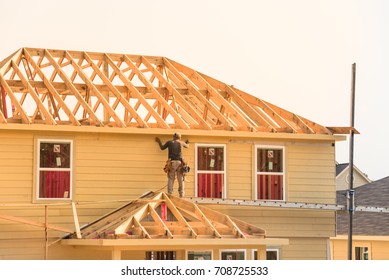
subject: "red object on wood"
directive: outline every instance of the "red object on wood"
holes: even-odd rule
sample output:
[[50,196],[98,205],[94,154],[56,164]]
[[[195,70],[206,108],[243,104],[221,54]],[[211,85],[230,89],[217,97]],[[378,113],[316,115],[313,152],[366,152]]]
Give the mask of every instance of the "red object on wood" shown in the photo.
[[167,205],[164,203],[162,203],[161,206],[161,219],[164,221],[168,220],[167,219]]

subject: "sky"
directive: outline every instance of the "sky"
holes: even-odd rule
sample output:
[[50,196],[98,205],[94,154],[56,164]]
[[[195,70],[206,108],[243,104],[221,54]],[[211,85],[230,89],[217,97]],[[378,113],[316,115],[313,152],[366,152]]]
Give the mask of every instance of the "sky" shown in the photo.
[[[373,181],[389,176],[389,169],[386,161],[389,157],[389,150],[386,146],[389,135],[389,130],[386,126],[389,119],[389,1],[385,0],[227,0],[112,0],[108,1],[96,0],[0,0],[0,61],[22,47],[29,47],[163,56],[169,58],[294,113],[325,126],[350,126],[352,64],[356,62],[355,117],[355,127],[360,133],[354,137],[354,164]],[[336,160],[341,164],[349,161],[349,138],[336,144]]]

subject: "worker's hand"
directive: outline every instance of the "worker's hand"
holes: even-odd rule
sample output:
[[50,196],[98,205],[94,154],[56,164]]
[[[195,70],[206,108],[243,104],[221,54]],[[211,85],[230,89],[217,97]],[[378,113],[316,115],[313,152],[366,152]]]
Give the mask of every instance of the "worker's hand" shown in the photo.
[[161,142],[160,138],[156,137],[155,140],[157,143],[161,143]]
[[189,144],[189,140],[188,139],[184,142],[187,144]]

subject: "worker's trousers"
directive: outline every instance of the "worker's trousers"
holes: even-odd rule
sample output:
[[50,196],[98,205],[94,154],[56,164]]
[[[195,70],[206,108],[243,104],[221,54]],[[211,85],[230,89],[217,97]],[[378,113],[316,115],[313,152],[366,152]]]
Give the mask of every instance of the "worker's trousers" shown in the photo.
[[180,197],[184,197],[184,177],[182,167],[182,162],[179,160],[173,160],[172,159],[170,168],[168,174],[168,192],[169,194],[173,194],[173,188],[176,175],[177,176],[178,186],[178,192]]

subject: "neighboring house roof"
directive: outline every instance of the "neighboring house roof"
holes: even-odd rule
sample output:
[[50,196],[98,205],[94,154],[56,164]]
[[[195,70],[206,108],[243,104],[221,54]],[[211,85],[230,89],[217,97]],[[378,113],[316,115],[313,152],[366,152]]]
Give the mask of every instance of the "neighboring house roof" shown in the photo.
[[23,48],[11,55],[0,63],[0,124],[18,123],[55,125],[131,127],[241,131],[298,133],[303,134],[348,134],[351,128],[333,127],[325,127],[249,94],[165,57],[76,51]]
[[349,165],[349,163],[338,164],[337,162],[336,167],[336,176],[337,176],[343,172]]
[[[389,213],[365,212],[354,212],[353,217],[353,235],[365,235],[378,236],[389,235]],[[384,178],[359,187],[355,189],[355,206],[361,206],[384,207],[389,207],[389,176]],[[337,218],[337,235],[348,234],[348,225],[349,217],[348,212],[338,213]],[[346,190],[337,191],[337,204],[346,205]]]
[[[349,165],[349,163],[343,163],[341,164],[337,163],[336,166],[336,177],[338,177],[342,175],[343,173],[347,172]],[[354,165],[354,171],[356,171],[359,175],[365,179],[367,183],[371,183],[372,182],[365,173],[364,173]]]

